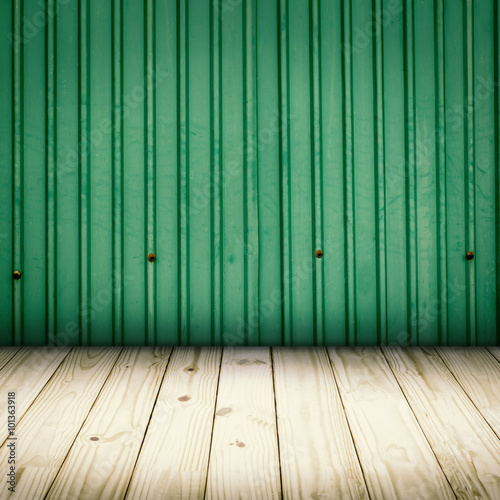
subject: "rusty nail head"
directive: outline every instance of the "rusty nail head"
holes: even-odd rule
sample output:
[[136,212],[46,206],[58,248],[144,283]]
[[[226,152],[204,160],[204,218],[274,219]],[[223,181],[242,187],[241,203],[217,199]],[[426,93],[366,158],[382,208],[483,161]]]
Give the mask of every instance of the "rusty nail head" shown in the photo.
[[317,249],[315,253],[315,257],[319,259],[323,257],[323,253],[322,250]]
[[466,255],[466,259],[470,261],[471,260],[474,258],[474,253],[472,251],[468,251]]
[[19,271],[18,270],[14,271],[12,275],[13,277],[13,279],[18,280],[21,278],[21,274],[23,274]]
[[156,255],[154,253],[150,253],[148,256],[148,261],[151,262],[155,262],[156,258]]

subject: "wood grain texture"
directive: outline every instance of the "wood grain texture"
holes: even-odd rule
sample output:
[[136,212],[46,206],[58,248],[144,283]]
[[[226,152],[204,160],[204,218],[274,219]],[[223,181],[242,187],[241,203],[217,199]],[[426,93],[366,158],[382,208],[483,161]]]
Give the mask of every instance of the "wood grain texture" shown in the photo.
[[459,383],[495,432],[500,438],[500,365],[484,347],[440,347],[435,349],[444,361]]
[[423,348],[387,348],[382,349],[414,413],[457,497],[461,499],[486,498],[493,499],[500,498],[500,443],[497,437],[451,373],[434,350]]
[[206,492],[206,499],[239,499],[272,500],[280,498],[280,478],[272,372],[269,348],[236,348],[228,347],[224,349],[219,384]]
[[325,348],[272,348],[278,423],[283,490],[283,498],[288,499],[302,498],[325,499],[343,498],[362,499],[369,498],[360,466]]
[[[18,498],[119,499],[249,498],[254,499],[296,498],[449,499],[455,494],[459,499],[500,498],[500,348],[275,348],[272,352],[267,348],[224,348],[221,365],[221,348],[175,348],[169,359],[170,348],[26,348],[8,354],[0,371],[0,392],[16,391],[19,441],[16,494]],[[6,447],[1,446],[0,463],[6,463]],[[0,405],[0,418],[6,422],[6,405]],[[1,488],[0,499],[9,497],[7,488]]]
[[108,379],[87,418],[46,497],[50,499],[123,499],[140,449],[153,407],[168,361],[171,348],[130,348],[123,350]]
[[[89,412],[122,348],[79,347],[73,349],[63,362],[27,412],[18,427],[17,433],[21,442],[21,456],[16,472],[16,495],[20,498],[35,500],[44,498]],[[5,488],[0,488],[0,499],[11,498],[11,493]],[[7,451],[5,447],[0,451],[0,463],[7,463]]]
[[20,349],[20,347],[0,347],[0,369],[2,369],[8,362]]
[[341,348],[328,348],[335,376],[368,488],[372,499],[454,499],[455,496],[404,396],[391,370],[379,349],[369,348]]
[[487,347],[487,349],[500,364],[500,347]]
[[127,494],[127,499],[203,499],[208,469],[208,463],[221,356],[221,348],[191,348],[181,347],[174,349],[154,410]]
[[[7,392],[12,391],[16,392],[16,411],[17,425],[21,421],[22,417],[70,351],[68,347],[24,347],[16,353],[0,373],[0,397],[7,397]],[[0,404],[0,422],[7,423],[7,404]],[[0,425],[0,443],[4,443],[8,435],[6,425]]]

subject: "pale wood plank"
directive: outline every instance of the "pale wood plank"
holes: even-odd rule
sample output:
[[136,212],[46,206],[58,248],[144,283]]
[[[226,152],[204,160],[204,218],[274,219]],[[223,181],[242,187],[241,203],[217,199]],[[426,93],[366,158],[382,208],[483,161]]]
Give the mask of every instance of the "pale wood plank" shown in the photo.
[[280,498],[280,479],[272,373],[269,348],[243,348],[225,347],[223,353],[211,450],[206,495],[207,499],[237,499],[274,500]]
[[484,347],[441,347],[435,349],[473,402],[498,436],[500,436],[500,365],[489,353]]
[[133,475],[127,494],[127,499],[203,499],[208,467],[208,463],[221,356],[221,348],[183,348],[175,348],[171,358]]
[[340,393],[366,481],[372,499],[455,499],[455,496],[396,380],[381,351],[375,348],[358,348],[343,347],[328,349]]
[[496,346],[498,347],[487,347],[487,350],[494,356],[496,360],[500,363],[500,347]]
[[487,498],[496,499],[500,498],[500,443],[497,437],[434,350],[423,348],[391,348],[383,347],[383,351],[439,462],[458,498]]
[[8,362],[21,348],[17,346],[13,347],[0,347],[0,369],[2,369]]
[[283,490],[283,498],[290,499],[300,498],[326,499],[341,498],[364,499],[368,497],[361,469],[332,372],[327,354],[324,348],[272,348],[274,374]]
[[56,478],[46,498],[93,500],[102,498],[107,500],[122,499],[125,494],[151,414],[152,410],[168,361],[171,348],[134,348],[130,347],[123,350],[107,381],[88,416]]
[[[7,392],[14,391],[16,395],[16,419],[17,425],[39,393],[71,350],[67,347],[25,347],[18,351],[10,361],[4,367],[0,373],[0,397],[7,398]],[[7,423],[7,407],[6,399],[4,404],[0,404],[0,422]],[[0,443],[3,443],[8,436],[6,425],[0,425]]]
[[[96,398],[119,355],[121,348],[77,347],[68,355],[27,412],[18,427],[17,434],[21,440],[20,459],[17,466],[15,496],[33,500],[44,498]],[[0,463],[7,463],[7,450],[4,446],[0,452]],[[5,488],[0,488],[0,499],[11,498],[11,493]]]

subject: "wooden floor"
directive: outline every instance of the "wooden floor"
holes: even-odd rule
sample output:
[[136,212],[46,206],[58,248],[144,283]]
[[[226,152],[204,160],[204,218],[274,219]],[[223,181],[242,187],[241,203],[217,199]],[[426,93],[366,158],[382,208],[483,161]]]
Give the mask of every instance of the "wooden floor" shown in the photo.
[[16,479],[15,494],[2,479],[0,499],[217,499],[426,499],[481,498],[500,499],[500,348],[230,348],[0,348],[0,398],[1,469],[4,479],[8,469],[7,393],[16,392]]

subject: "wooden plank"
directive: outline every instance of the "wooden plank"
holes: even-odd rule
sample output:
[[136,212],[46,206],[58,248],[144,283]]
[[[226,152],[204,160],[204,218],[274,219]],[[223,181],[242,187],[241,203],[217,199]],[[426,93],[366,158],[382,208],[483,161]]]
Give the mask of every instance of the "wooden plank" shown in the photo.
[[206,492],[206,499],[280,499],[280,477],[271,361],[269,348],[224,348],[218,391]]
[[[20,498],[39,499],[44,498],[64,460],[89,411],[119,355],[121,348],[107,348],[85,347],[75,349],[68,355],[27,412],[16,431],[21,443],[20,459],[16,469],[16,480],[15,495]],[[7,449],[5,445],[0,451],[0,463],[7,463]],[[0,499],[11,498],[11,492],[6,488],[0,488]]]
[[393,374],[380,350],[375,348],[329,348],[328,350],[344,407],[368,488],[371,499],[397,499],[401,498],[414,499],[454,499],[455,496]]
[[183,347],[174,349],[147,432],[132,478],[127,494],[128,499],[182,499],[203,498],[206,482],[212,430],[221,356],[221,348],[187,348]]
[[171,348],[136,348],[130,347],[124,349],[91,411],[47,495],[47,499],[59,499],[77,498],[82,500],[102,498],[108,500],[123,498],[127,489],[160,385],[164,375]]
[[280,454],[283,490],[283,498],[346,498],[359,499],[368,498],[366,487],[326,351],[322,348],[272,348],[278,423]]
[[0,350],[0,369],[2,369],[8,362],[20,349],[20,347],[16,346],[14,347],[1,347]]
[[421,348],[383,348],[384,353],[414,413],[457,497],[462,498],[500,498],[500,441],[435,351],[431,349]]
[[500,363],[500,347],[487,347],[487,350],[494,356],[496,360]]
[[[45,385],[68,354],[71,348],[65,347],[26,347],[18,351],[0,373],[0,395],[6,398],[7,392],[16,392],[16,421],[18,425],[27,410]],[[7,422],[7,404],[0,404],[0,422]],[[6,425],[0,425],[0,443],[4,443],[8,435]]]
[[500,364],[489,353],[484,347],[440,347],[435,349],[464,390],[496,433],[500,438]]

